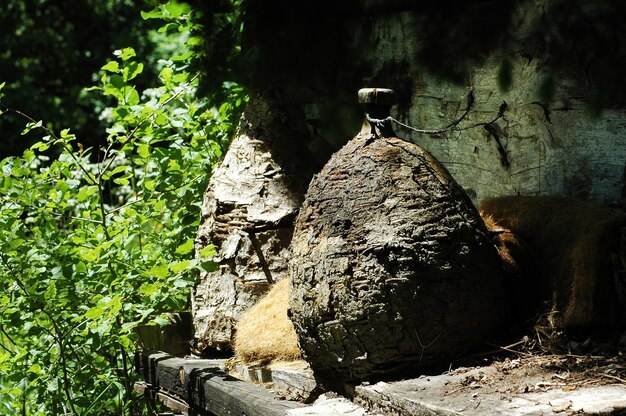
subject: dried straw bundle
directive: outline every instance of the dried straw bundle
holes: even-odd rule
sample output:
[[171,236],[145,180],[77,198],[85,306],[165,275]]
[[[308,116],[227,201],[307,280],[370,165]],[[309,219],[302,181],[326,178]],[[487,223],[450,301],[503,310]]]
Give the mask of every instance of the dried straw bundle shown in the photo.
[[235,357],[239,360],[247,363],[259,361],[282,360],[295,360],[301,358],[301,353],[293,325],[287,314],[289,307],[289,280],[285,278],[275,284],[252,308],[245,312],[238,324],[234,342]]

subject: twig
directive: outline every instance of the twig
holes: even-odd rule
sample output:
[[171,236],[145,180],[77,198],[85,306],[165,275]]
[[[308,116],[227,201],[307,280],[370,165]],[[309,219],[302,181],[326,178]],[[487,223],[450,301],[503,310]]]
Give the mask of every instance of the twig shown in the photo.
[[619,377],[604,373],[600,374],[605,377],[610,378],[616,380],[625,385],[626,385],[626,380],[623,379]]
[[[90,180],[94,183],[96,183],[96,181],[89,171],[88,172],[80,162],[70,147],[51,130],[43,125],[39,127],[51,136],[55,141],[61,144],[61,145],[68,153],[77,164],[79,168],[87,177]],[[28,115],[18,110],[2,106],[3,111],[12,113],[16,114],[32,123],[37,123],[37,121]]]
[[525,341],[526,340],[521,340],[517,342],[506,346],[501,346],[494,344],[486,344],[497,348],[499,349],[480,354],[480,356],[487,355],[503,351],[505,351],[521,355],[527,356],[532,354],[526,352],[514,350],[512,348],[524,343]]
[[13,276],[17,284],[26,297],[33,305],[37,309],[47,316],[51,323],[54,329],[54,333],[42,325],[40,327],[51,335],[54,340],[59,346],[59,357],[61,361],[61,365],[63,380],[63,390],[68,401],[69,407],[72,413],[76,413],[74,406],[72,402],[73,397],[70,388],[71,385],[69,379],[68,367],[67,367],[65,347],[62,336],[63,332],[51,313],[45,309],[45,305],[35,299],[33,299],[31,294],[27,290],[26,286],[17,273],[13,269],[3,256],[0,256],[0,260]]

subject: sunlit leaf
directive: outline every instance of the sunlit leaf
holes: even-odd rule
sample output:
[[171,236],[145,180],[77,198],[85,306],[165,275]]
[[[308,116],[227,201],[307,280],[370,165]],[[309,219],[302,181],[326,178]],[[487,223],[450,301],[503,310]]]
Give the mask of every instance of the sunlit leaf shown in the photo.
[[110,61],[101,68],[103,70],[109,72],[115,73],[119,73],[120,72],[119,63],[116,61]]
[[131,58],[136,56],[135,50],[132,48],[128,47],[123,49],[114,51],[114,55],[119,57],[122,61],[126,61]]
[[193,250],[194,246],[194,240],[193,238],[189,238],[186,242],[182,244],[177,247],[176,252],[178,254],[187,254],[191,252]]

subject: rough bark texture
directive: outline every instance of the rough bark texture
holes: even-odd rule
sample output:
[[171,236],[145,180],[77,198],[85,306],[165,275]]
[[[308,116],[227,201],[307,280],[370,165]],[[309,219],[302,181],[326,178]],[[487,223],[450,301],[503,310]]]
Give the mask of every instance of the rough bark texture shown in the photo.
[[196,247],[198,251],[208,244],[214,244],[218,250],[214,260],[219,265],[216,271],[201,273],[192,296],[192,309],[198,349],[230,349],[237,321],[243,312],[255,303],[267,290],[271,282],[284,278],[287,272],[288,248],[291,239],[294,219],[313,171],[302,131],[307,131],[303,117],[296,114],[287,114],[271,99],[264,95],[252,98],[242,120],[242,124],[223,161],[212,177],[204,197],[201,226],[198,233]]
[[441,164],[420,147],[396,138],[377,138],[371,134],[362,132],[337,153],[312,181],[297,220],[291,247],[292,315],[301,346],[319,381],[329,387],[342,390],[343,384],[406,375],[423,366],[432,365],[475,346],[489,337],[502,323],[504,315],[501,263],[479,215],[469,199]]

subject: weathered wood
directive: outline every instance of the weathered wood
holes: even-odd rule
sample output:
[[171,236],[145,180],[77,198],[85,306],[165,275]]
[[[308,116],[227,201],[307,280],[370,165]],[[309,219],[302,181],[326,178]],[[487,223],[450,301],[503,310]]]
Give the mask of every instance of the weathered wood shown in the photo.
[[225,359],[205,359],[183,358],[175,357],[169,354],[157,351],[141,351],[137,353],[139,365],[137,372],[142,375],[145,381],[155,387],[162,388],[190,402],[190,384],[195,372],[210,369],[216,371],[225,371]]
[[454,355],[465,352],[494,335],[503,322],[505,307],[501,264],[497,252],[475,207],[443,166],[419,146],[395,138],[377,137],[365,130],[336,153],[311,183],[297,221],[291,246],[292,316],[301,346],[319,382],[342,392],[344,383],[351,385],[360,381],[411,375],[421,367],[440,363]]
[[355,401],[359,404],[384,415],[439,416],[472,416],[476,415],[491,416],[566,415],[622,415],[626,409],[626,387],[622,385],[572,385],[556,382],[553,371],[545,371],[536,366],[532,371],[524,370],[525,374],[512,377],[502,373],[492,366],[469,369],[459,369],[453,373],[388,383],[382,382],[371,385],[356,386]]
[[218,264],[217,270],[201,273],[192,295],[192,308],[198,351],[230,349],[237,322],[243,312],[253,305],[268,289],[271,283],[287,276],[288,247],[291,240],[294,220],[315,167],[313,160],[306,149],[307,129],[303,114],[285,108],[267,95],[252,97],[242,118],[241,126],[222,163],[213,174],[203,200],[201,225],[198,232],[196,248],[200,250],[210,244],[216,245],[217,253],[213,260]]
[[134,385],[134,391],[138,393],[143,394],[150,400],[160,402],[168,408],[174,411],[183,413],[182,415],[189,415],[189,406],[186,402],[165,393],[165,392],[156,390],[150,385],[144,382],[136,382]]
[[284,416],[286,410],[304,407],[302,403],[283,400],[278,400],[274,394],[261,386],[241,381],[224,373],[224,366],[225,360],[217,359],[213,360],[205,359],[181,359],[167,354],[151,351],[137,352],[138,372],[144,376],[144,380],[154,389],[163,390],[171,398],[188,404],[190,408],[218,415],[275,416]]
[[274,364],[270,367],[272,376],[273,389],[285,394],[287,397],[304,400],[309,400],[317,384],[312,371],[309,365],[302,362],[298,362],[291,364],[288,363],[284,364],[280,363]]
[[305,404],[283,400],[277,400],[271,392],[263,387],[238,380],[221,372],[209,370],[203,370],[197,374],[194,384],[194,394],[193,401],[195,405],[204,410],[221,415],[237,415],[244,414],[248,416],[284,416],[289,409],[301,408]]
[[309,365],[304,361],[300,360],[291,362],[276,362],[272,363],[268,366],[253,366],[240,363],[235,365],[231,373],[245,381],[260,383],[271,383],[271,389],[284,397],[290,400],[308,401],[317,384]]
[[330,396],[322,395],[310,406],[287,411],[286,416],[338,416],[342,415],[349,416],[365,416],[369,415],[374,416],[382,416],[381,414],[368,412],[365,408],[354,403],[343,397]]
[[138,374],[140,374],[147,383],[155,385],[157,384],[157,366],[158,362],[164,360],[172,358],[171,354],[150,350],[136,352],[135,357],[135,367]]

